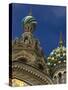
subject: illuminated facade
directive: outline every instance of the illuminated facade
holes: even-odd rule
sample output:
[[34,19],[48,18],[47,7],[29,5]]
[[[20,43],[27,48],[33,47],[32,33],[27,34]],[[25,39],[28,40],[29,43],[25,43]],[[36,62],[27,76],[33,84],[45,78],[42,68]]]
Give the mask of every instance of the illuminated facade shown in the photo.
[[[34,85],[40,85],[55,84],[66,83],[66,49],[63,45],[62,34],[60,36],[59,47],[53,50],[49,56],[48,58],[45,58],[45,56],[41,47],[40,48],[40,44],[39,40],[38,40],[34,37],[32,33],[33,33],[36,27],[37,23],[36,19],[32,16],[31,11],[28,16],[27,16],[22,20],[22,24],[24,28],[24,32],[21,36],[20,38],[16,38],[12,43],[12,86],[26,86],[31,85],[29,86]],[[47,60],[47,63],[46,61]]]

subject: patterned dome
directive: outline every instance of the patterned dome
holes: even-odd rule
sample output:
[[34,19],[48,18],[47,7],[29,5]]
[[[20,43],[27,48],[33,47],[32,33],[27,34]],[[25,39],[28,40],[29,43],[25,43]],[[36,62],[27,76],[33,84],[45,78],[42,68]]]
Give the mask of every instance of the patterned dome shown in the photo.
[[66,49],[63,45],[62,39],[60,39],[59,46],[60,47],[58,47],[51,52],[48,58],[48,65],[53,65],[51,66],[55,65],[54,66],[59,63],[66,62]]
[[37,23],[34,17],[32,16],[26,16],[23,20],[24,25],[30,23],[36,24]]
[[35,29],[37,22],[35,18],[33,17],[31,11],[28,16],[24,17],[24,19],[22,21],[23,27],[24,25],[24,30],[28,32],[33,32]]

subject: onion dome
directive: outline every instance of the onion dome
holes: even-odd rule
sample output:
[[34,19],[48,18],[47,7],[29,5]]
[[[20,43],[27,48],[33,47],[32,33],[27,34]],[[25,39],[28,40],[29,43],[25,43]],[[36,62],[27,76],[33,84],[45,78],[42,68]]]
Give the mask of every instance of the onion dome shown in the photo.
[[24,18],[22,21],[22,23],[24,27],[25,32],[32,32],[35,28],[37,23],[35,18],[32,16],[32,12],[30,11],[29,15],[25,17]]
[[65,63],[66,61],[66,48],[63,46],[62,35],[61,33],[60,36],[59,47],[58,47],[51,52],[49,57],[48,58],[48,65],[53,66],[55,66],[59,63]]

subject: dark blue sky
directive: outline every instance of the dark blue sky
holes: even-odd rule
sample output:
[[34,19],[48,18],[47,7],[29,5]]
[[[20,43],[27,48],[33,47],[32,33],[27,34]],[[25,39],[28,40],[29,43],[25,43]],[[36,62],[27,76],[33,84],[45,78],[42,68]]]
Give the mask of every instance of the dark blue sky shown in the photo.
[[47,57],[53,49],[57,47],[58,47],[60,32],[62,32],[63,39],[64,43],[64,46],[66,46],[66,7],[62,6],[52,6],[42,5],[38,5],[22,4],[13,4],[12,9],[13,7],[12,11],[13,9],[12,14],[12,27],[13,39],[17,38],[15,37],[20,37],[23,32],[24,31],[22,26],[21,23],[22,19],[29,14],[29,10],[32,9],[32,14],[35,18],[37,21],[37,26],[35,32],[33,33],[36,38],[39,39],[40,43],[40,45],[43,49],[44,52]]

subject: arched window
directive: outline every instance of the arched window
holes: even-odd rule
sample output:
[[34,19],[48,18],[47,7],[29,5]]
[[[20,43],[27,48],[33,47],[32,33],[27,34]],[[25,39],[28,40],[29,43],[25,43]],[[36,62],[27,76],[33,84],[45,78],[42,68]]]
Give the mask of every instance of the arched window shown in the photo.
[[38,65],[40,70],[43,70],[43,66],[39,63]]
[[62,83],[62,76],[61,72],[59,73],[58,74],[58,83]]
[[27,35],[24,39],[24,43],[27,39],[28,41],[28,39]]

